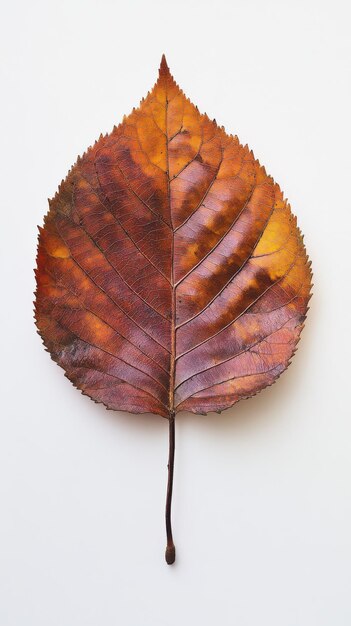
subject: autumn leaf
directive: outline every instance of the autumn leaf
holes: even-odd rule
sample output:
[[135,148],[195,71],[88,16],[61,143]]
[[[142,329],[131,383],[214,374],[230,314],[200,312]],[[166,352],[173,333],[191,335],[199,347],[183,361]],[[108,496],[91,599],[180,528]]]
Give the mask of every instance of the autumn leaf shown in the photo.
[[168,543],[166,560],[173,563],[175,556],[170,520],[174,454],[174,415],[185,410],[203,414],[224,409],[272,384],[288,365],[296,347],[305,318],[311,287],[310,267],[297,223],[280,189],[250,151],[195,107],[176,85],[163,56],[156,85],[139,106],[109,135],[103,136],[75,163],[50,204],[50,209],[40,230],[37,262],[36,323],[48,351],[78,389],[107,408],[137,413],[152,412],[170,419],[170,454],[166,517]]

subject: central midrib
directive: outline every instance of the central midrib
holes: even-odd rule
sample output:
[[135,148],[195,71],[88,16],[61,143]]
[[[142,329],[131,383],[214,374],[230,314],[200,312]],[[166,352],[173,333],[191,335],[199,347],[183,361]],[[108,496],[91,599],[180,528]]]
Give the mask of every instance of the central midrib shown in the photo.
[[169,400],[169,417],[173,418],[175,413],[174,404],[175,370],[176,342],[176,301],[175,292],[174,269],[174,227],[172,218],[170,186],[169,159],[169,151],[168,146],[169,142],[168,131],[168,99],[167,86],[166,89],[165,121],[166,131],[166,159],[167,191],[167,195],[169,210],[172,235],[171,244],[171,339],[170,362]]

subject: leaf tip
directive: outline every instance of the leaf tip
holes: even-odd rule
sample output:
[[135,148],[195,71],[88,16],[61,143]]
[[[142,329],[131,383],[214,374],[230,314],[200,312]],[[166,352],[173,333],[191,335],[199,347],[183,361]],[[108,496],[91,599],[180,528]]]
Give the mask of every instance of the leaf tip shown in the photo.
[[159,75],[164,77],[170,75],[170,72],[169,67],[166,60],[165,54],[162,55],[160,66],[159,69]]

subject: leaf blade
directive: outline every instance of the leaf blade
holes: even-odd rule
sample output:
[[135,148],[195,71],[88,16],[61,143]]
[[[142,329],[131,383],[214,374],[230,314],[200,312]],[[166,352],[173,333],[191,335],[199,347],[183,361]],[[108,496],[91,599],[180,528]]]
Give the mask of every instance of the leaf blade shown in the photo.
[[158,81],[151,92],[111,134],[101,138],[78,160],[54,198],[39,237],[36,309],[36,324],[47,348],[72,382],[87,395],[110,408],[139,412],[153,412],[169,418],[173,411],[188,410],[199,413],[223,409],[273,383],[290,362],[304,324],[311,287],[310,266],[296,221],[278,185],[269,177],[248,148],[241,145],[236,137],[229,136],[185,97],[162,60]]

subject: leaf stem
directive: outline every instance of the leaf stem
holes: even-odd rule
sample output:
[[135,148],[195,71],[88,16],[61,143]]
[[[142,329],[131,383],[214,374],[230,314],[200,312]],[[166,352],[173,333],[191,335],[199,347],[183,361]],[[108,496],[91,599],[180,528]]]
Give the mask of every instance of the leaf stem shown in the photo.
[[169,420],[169,448],[168,471],[168,478],[167,489],[166,504],[165,517],[166,525],[167,545],[165,555],[166,562],[170,565],[174,563],[176,554],[172,533],[171,516],[172,495],[173,489],[174,460],[175,450],[175,412],[171,410]]

